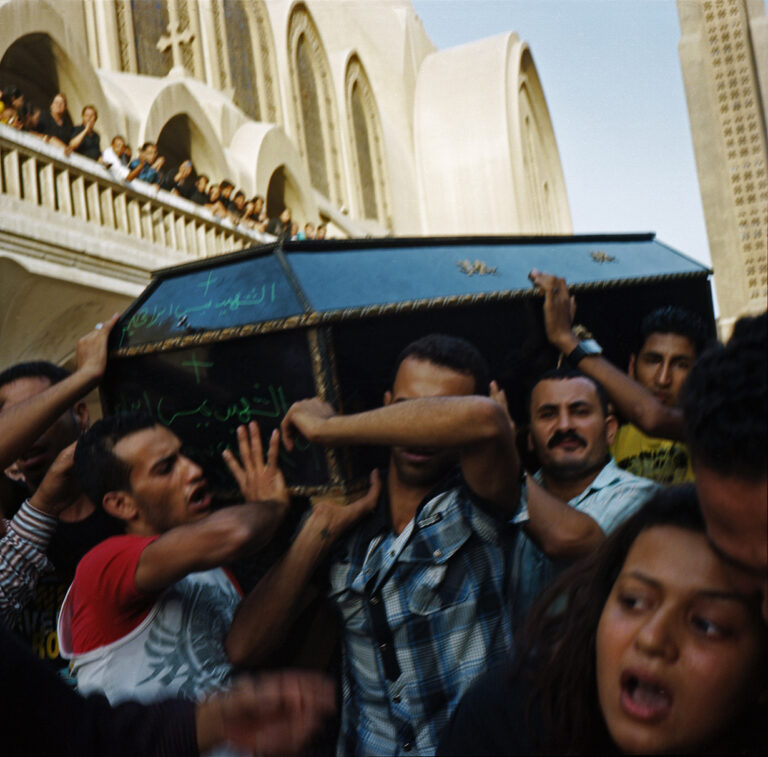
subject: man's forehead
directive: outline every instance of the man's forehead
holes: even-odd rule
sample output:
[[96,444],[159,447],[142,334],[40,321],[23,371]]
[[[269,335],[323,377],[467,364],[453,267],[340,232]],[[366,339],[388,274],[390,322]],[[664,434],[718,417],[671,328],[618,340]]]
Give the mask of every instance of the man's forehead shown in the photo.
[[26,400],[42,392],[51,386],[51,380],[45,376],[25,376],[13,380],[1,386],[0,387],[0,410],[5,407],[10,407]]
[[473,376],[417,356],[408,356],[403,360],[398,369],[393,384],[393,394],[397,397],[404,392],[416,396],[431,396],[472,394],[475,390],[475,380]]
[[543,404],[569,404],[575,402],[587,402],[591,404],[599,402],[596,386],[589,378],[579,376],[570,378],[556,379],[545,379],[538,382],[531,393],[531,407],[536,407]]
[[673,353],[696,357],[696,348],[694,343],[688,336],[672,332],[653,332],[647,337],[640,350],[640,353],[647,352],[652,352]]
[[133,467],[144,464],[151,467],[157,460],[177,451],[181,445],[179,438],[171,431],[164,426],[158,424],[129,433],[117,442],[114,447],[114,453],[121,459],[128,463]]

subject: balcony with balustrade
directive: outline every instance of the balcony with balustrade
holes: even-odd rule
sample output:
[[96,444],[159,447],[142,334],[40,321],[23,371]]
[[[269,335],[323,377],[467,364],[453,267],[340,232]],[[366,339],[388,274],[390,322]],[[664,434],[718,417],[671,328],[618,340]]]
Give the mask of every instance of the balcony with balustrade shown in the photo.
[[[33,357],[66,360],[77,336],[108,311],[120,310],[147,285],[152,270],[233,251],[270,241],[272,237],[218,218],[202,207],[142,182],[125,183],[115,179],[104,166],[74,153],[67,157],[63,150],[5,125],[0,125],[0,336],[0,364]],[[68,324],[67,333],[57,334],[58,356],[47,333],[52,317]]]

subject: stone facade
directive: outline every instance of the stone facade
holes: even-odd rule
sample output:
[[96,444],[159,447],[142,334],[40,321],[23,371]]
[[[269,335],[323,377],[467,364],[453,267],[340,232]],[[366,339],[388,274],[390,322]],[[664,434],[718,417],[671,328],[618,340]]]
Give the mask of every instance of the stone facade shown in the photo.
[[763,312],[768,304],[768,155],[766,137],[768,90],[768,23],[764,0],[677,0],[682,36],[679,46],[701,193],[714,272],[715,287],[720,313],[720,336],[727,337],[735,320],[743,314]]
[[[66,0],[0,0],[0,86],[17,83],[32,101],[45,107],[57,90],[65,92],[74,122],[87,102],[97,106],[103,147],[119,132],[135,150],[145,141],[156,141],[173,162],[187,157],[214,181],[228,178],[249,195],[264,194],[270,216],[289,204],[298,223],[326,221],[332,236],[451,234],[571,233],[570,213],[554,134],[530,50],[513,32],[448,50],[436,51],[409,2],[402,0],[348,3],[343,0]],[[74,337],[137,295],[155,268],[254,244],[260,239],[221,223],[176,198],[117,184],[99,167],[0,126],[0,150],[4,168],[0,178],[0,267],[4,297],[0,303],[0,365],[41,356],[60,361],[70,360]],[[56,306],[41,316],[37,291]]]

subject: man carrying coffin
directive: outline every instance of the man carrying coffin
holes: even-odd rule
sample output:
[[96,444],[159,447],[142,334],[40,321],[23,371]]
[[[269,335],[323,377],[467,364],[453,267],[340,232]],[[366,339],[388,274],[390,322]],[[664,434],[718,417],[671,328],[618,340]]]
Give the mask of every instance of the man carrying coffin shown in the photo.
[[238,610],[228,640],[229,656],[242,665],[262,662],[300,610],[310,580],[335,543],[330,566],[330,598],[340,614],[343,628],[343,709],[338,755],[434,754],[441,731],[467,687],[480,672],[503,664],[512,648],[510,570],[514,531],[508,522],[519,504],[519,467],[514,427],[502,405],[481,394],[489,385],[485,361],[471,344],[445,335],[429,335],[409,345],[400,356],[391,388],[384,395],[384,407],[351,415],[337,415],[329,405],[317,398],[294,403],[282,422],[283,439],[289,450],[298,431],[310,441],[330,446],[373,444],[390,446],[390,463],[382,484],[374,471],[369,501],[344,508],[324,503],[314,508],[285,557],[260,582]]

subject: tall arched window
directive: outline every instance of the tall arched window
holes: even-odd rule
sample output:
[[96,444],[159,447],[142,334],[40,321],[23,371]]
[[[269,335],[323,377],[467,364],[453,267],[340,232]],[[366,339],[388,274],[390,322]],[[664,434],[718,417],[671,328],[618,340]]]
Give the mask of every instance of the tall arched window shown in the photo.
[[308,11],[301,3],[295,9],[289,22],[288,40],[293,102],[299,147],[308,169],[312,185],[338,206],[343,205],[342,178],[340,164],[339,130],[329,65],[320,37]]
[[224,73],[225,86],[233,88],[235,104],[249,116],[257,121],[279,122],[279,111],[276,101],[276,67],[271,29],[266,9],[262,0],[227,0],[220,4],[219,14],[221,21],[217,24],[218,46],[225,51],[228,68]]
[[355,55],[348,64],[345,81],[349,133],[353,148],[352,155],[360,214],[367,218],[377,220],[391,229],[392,225],[388,187],[379,114],[373,92],[359,58]]
[[296,65],[299,84],[299,91],[301,114],[305,142],[306,158],[312,184],[326,196],[330,196],[330,186],[328,180],[322,124],[316,81],[305,36],[301,35],[298,41],[296,51]]
[[168,3],[159,3],[152,0],[131,0],[132,29],[136,55],[136,73],[157,76],[164,76],[169,72],[172,66],[172,57],[170,49],[160,51],[157,46],[157,41],[165,34],[169,24]]

